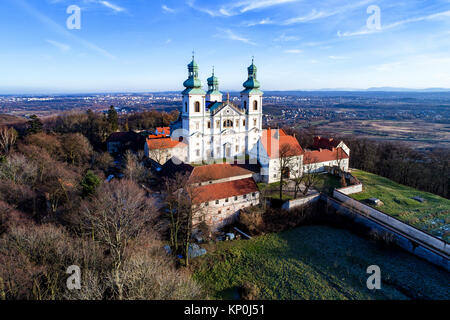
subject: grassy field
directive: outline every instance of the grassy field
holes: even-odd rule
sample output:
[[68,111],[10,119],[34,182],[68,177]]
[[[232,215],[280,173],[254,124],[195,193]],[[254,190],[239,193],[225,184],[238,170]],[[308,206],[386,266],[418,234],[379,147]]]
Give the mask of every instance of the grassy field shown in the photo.
[[[385,204],[375,208],[408,223],[420,229],[442,238],[449,243],[450,239],[450,200],[441,197],[427,192],[423,192],[394,182],[388,179],[366,172],[358,170],[352,172],[363,184],[363,192],[351,195],[356,200],[363,201],[372,197],[380,199]],[[418,195],[426,201],[421,203],[411,198]]]
[[[450,299],[450,277],[449,273],[400,250],[382,248],[345,230],[322,226],[304,226],[289,231],[257,237],[252,239],[218,243],[216,248],[210,248],[207,255],[193,261],[195,269],[194,277],[204,285],[212,298],[227,299],[238,298],[237,289],[247,281],[259,288],[259,299],[409,299],[413,298],[434,299]],[[367,277],[366,270],[369,265],[377,265],[381,268],[382,289],[373,291],[366,288]]]

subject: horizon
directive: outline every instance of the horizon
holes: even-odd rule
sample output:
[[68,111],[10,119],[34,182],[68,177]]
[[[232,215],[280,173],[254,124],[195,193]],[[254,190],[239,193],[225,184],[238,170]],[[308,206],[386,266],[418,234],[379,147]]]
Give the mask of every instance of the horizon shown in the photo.
[[[95,0],[41,0],[32,2],[25,0],[10,0],[0,4],[0,26],[9,32],[2,37],[4,48],[1,53],[0,68],[4,76],[0,80],[0,94],[10,95],[45,94],[130,93],[181,91],[183,82],[187,77],[187,67],[194,49],[203,87],[214,65],[222,93],[240,91],[253,55],[263,91],[363,91],[377,88],[402,89],[406,91],[419,91],[431,89],[450,90],[450,1],[446,0],[398,2],[363,0],[359,1],[329,0],[319,3],[294,0],[244,0],[239,2],[223,1],[212,4],[204,0],[175,0],[132,3],[122,0],[101,1]],[[75,11],[67,10],[75,5],[80,9],[79,28],[69,29]]]

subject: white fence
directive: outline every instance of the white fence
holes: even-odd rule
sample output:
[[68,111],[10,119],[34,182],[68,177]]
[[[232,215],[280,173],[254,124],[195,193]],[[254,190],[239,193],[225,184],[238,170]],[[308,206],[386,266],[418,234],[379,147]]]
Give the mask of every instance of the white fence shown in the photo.
[[314,193],[314,194],[301,198],[287,201],[283,203],[282,208],[282,209],[289,210],[293,209],[293,208],[297,207],[310,203],[318,201],[320,198],[320,193]]
[[348,206],[355,209],[368,217],[372,218],[394,229],[399,231],[413,239],[426,245],[447,255],[447,259],[450,255],[450,246],[444,241],[399,220],[349,197],[336,188],[333,193],[333,197],[339,200]]
[[347,187],[336,189],[338,191],[346,195],[362,192],[363,190],[363,186],[360,182],[360,184],[352,185]]

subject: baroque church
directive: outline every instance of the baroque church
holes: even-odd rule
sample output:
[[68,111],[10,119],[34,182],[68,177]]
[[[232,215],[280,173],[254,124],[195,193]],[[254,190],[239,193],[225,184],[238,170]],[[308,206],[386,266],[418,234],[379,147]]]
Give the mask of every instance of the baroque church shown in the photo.
[[188,65],[188,78],[183,84],[185,89],[182,93],[182,109],[179,119],[170,126],[172,138],[186,143],[186,148],[182,149],[188,154],[180,159],[190,163],[198,163],[210,159],[215,159],[239,157],[247,155],[255,146],[262,133],[262,99],[263,93],[260,89],[260,84],[257,79],[257,69],[253,62],[248,68],[248,79],[243,83],[244,89],[240,94],[240,104],[231,103],[228,94],[224,102],[223,94],[219,91],[219,82],[213,71],[211,77],[207,79],[208,91],[203,91],[201,81],[198,77],[199,67],[194,58]]

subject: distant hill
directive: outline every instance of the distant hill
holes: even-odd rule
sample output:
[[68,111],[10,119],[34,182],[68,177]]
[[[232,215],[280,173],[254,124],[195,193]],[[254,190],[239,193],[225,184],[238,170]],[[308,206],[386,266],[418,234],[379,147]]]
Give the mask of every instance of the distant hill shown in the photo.
[[3,125],[14,124],[21,123],[25,121],[25,119],[20,117],[15,116],[6,114],[0,114],[0,126]]

